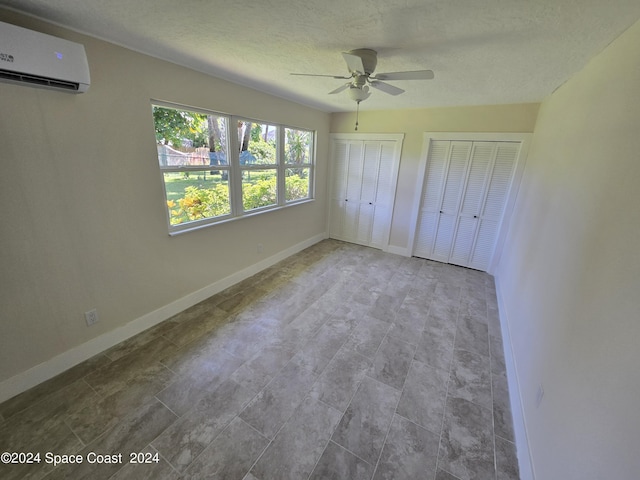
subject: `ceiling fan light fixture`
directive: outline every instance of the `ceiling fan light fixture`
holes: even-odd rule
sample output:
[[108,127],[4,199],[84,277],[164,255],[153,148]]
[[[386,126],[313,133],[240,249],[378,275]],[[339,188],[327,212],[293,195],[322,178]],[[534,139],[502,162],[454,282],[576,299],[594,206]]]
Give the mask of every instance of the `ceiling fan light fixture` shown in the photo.
[[349,95],[352,100],[358,103],[362,101],[367,99],[370,95],[369,88],[368,86],[359,87],[355,86],[350,86],[349,91]]

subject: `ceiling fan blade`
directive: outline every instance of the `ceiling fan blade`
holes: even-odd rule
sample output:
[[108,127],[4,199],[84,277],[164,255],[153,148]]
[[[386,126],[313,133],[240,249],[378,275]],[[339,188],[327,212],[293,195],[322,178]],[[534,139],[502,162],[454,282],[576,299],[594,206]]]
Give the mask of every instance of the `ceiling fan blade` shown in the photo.
[[364,74],[365,72],[364,66],[361,57],[347,52],[342,52],[343,57],[347,64],[348,68],[350,72],[356,72],[359,74]]
[[405,90],[401,89],[389,84],[379,81],[371,81],[370,83],[371,87],[375,88],[384,92],[391,95],[397,95],[401,94],[405,92]]
[[331,94],[336,94],[341,92],[347,89],[351,84],[350,82],[347,83],[328,93]]
[[337,79],[349,79],[352,77],[348,76],[340,76],[330,75],[316,74],[296,73],[290,73],[290,75],[301,76],[323,77],[325,77]]
[[433,71],[429,70],[421,70],[417,71],[391,72],[378,74],[371,78],[378,80],[424,80],[433,79],[434,75]]

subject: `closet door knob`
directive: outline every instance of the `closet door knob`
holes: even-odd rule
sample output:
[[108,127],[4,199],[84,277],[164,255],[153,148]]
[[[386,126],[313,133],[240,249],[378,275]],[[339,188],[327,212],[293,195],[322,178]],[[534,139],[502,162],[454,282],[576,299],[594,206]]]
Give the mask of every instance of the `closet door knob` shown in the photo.
[[473,218],[478,218],[477,214],[476,216],[475,214]]

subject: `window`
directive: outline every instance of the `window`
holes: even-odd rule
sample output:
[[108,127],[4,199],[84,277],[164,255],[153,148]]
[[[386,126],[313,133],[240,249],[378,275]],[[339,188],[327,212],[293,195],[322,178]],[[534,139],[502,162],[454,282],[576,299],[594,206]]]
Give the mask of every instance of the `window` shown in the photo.
[[309,196],[311,185],[312,170],[313,133],[309,131],[289,128],[284,128],[285,178],[286,202],[292,202],[310,197]]
[[313,170],[314,132],[195,109],[186,109],[173,105],[156,103],[152,105],[159,164],[163,179],[170,232],[179,232],[313,199]]
[[279,166],[277,160],[277,141],[278,127],[274,125],[257,123],[249,121],[238,121],[238,143],[240,152],[239,159],[242,182],[242,190],[243,210],[247,211],[277,205],[278,201],[278,174]]

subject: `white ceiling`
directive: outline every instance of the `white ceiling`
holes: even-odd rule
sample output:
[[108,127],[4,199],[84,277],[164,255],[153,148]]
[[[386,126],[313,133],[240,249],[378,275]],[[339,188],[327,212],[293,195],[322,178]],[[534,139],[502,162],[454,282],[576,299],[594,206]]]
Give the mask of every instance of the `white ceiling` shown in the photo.
[[377,73],[409,70],[432,69],[435,73],[435,80],[388,82],[406,90],[401,96],[390,96],[376,90],[361,106],[362,110],[539,102],[568,79],[640,17],[640,0],[265,0],[259,1],[237,0],[0,0],[0,5],[157,57],[327,111],[347,111],[355,108],[346,91],[336,95],[326,94],[342,84],[344,80],[290,76],[290,72],[348,75],[341,52],[357,48],[371,48],[379,51]]

